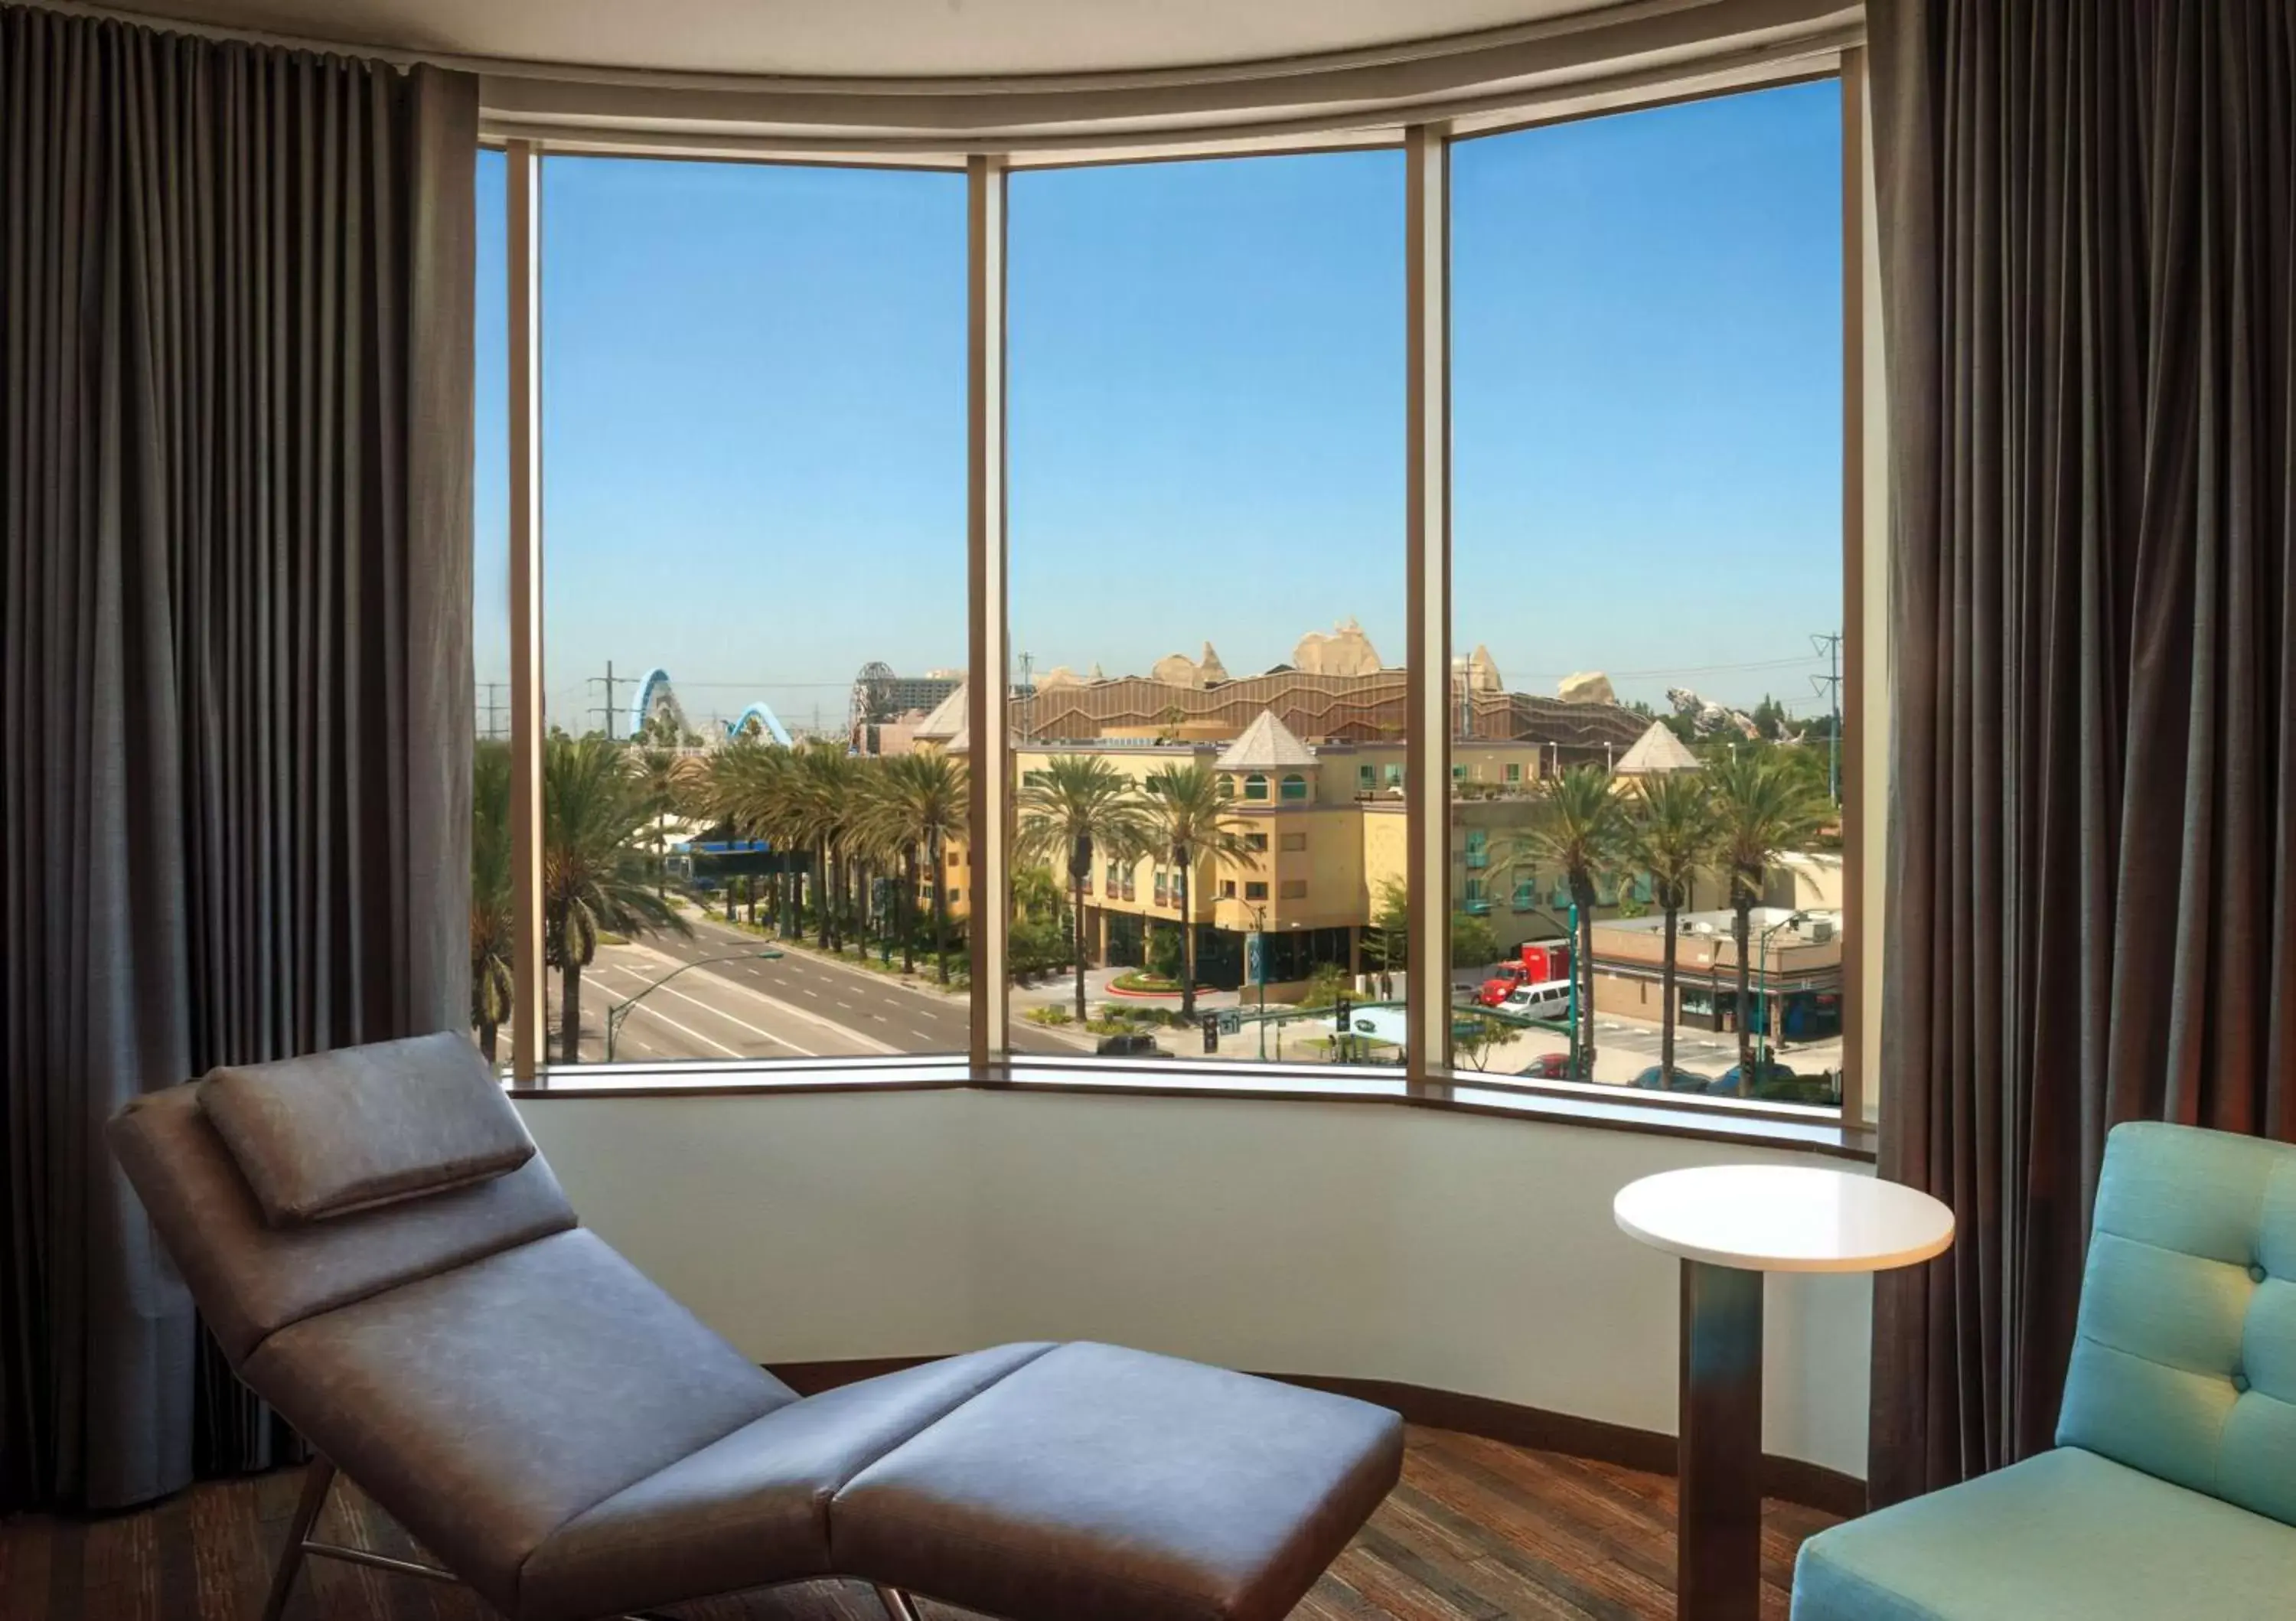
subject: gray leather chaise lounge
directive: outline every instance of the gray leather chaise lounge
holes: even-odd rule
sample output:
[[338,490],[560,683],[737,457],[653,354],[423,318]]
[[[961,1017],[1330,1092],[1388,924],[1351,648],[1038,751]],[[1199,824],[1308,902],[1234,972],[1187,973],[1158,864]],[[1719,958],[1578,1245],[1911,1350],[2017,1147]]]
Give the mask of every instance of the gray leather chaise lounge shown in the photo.
[[[916,1593],[1016,1621],[1280,1617],[1304,1593],[1398,1479],[1402,1436],[1394,1414],[1346,1399],[1111,1346],[1022,1344],[980,1351],[800,1399],[706,1328],[578,1223],[548,1168],[467,1039],[447,1034],[217,1073],[138,1100],[111,1124],[112,1144],[213,1331],[242,1376],[318,1451],[266,1612],[278,1616],[306,1550],[461,1581],[520,1621],[575,1621],[762,1585],[839,1576],[873,1583],[896,1617]],[[440,1560],[441,1570],[308,1542],[335,1467],[351,1478]]]

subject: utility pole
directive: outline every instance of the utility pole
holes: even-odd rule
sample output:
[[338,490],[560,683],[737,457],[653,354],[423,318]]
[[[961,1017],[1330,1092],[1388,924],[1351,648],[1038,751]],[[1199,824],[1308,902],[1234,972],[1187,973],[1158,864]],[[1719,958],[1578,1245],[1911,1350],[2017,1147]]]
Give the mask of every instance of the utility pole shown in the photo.
[[594,687],[603,685],[604,701],[603,708],[592,709],[591,713],[601,716],[603,734],[611,741],[617,740],[615,692],[617,684],[628,684],[619,681],[614,673],[612,661],[609,659],[606,665],[606,673],[603,677],[590,678],[589,684]]
[[488,682],[480,684],[487,696],[482,709],[487,717],[483,735],[489,741],[497,741],[501,737],[500,718],[506,711],[506,706],[500,701],[497,696],[504,688],[504,683]]
[[1810,677],[1815,694],[1828,700],[1831,721],[1829,741],[1829,793],[1834,804],[1841,804],[1840,761],[1841,732],[1840,652],[1842,637],[1840,632],[1811,634],[1813,649],[1829,659],[1829,675]]

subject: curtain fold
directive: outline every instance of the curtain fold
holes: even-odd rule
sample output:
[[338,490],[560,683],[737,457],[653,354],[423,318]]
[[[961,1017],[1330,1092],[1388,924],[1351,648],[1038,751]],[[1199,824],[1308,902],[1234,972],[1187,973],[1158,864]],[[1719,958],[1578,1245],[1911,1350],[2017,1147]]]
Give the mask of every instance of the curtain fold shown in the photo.
[[167,34],[110,20],[5,6],[0,13],[0,520],[5,596],[0,610],[0,1505],[119,1506],[175,1489],[193,1471],[265,1463],[282,1436],[215,1356],[101,1137],[103,1121],[130,1097],[211,1067],[467,1024],[472,245],[477,90],[466,76]]
[[1948,1201],[1961,1224],[1956,1248],[1933,1266],[1877,1279],[1870,1491],[1885,1503],[2015,1461],[2053,1443],[2104,1134],[2118,1121],[2152,1118],[2296,1140],[2296,1],[1873,0],[1868,7],[1891,440],[1892,782],[1883,1026],[1882,1171]]

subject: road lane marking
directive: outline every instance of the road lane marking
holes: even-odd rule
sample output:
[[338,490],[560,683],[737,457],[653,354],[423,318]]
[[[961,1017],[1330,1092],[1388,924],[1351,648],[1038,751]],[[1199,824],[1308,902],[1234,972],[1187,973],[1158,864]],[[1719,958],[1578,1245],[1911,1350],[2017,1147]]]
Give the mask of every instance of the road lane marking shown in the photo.
[[[703,970],[703,977],[734,992],[751,997],[779,1012],[817,1026],[869,1051],[890,1055],[902,1055],[902,1050],[831,1018],[786,1002],[734,980]],[[678,961],[650,947],[632,946],[633,951],[644,952],[672,962]],[[710,1007],[711,1011],[739,1024],[744,1022],[721,1009]],[[666,994],[678,995],[676,986],[666,988]],[[829,1054],[808,1054],[808,1056],[832,1056]]]
[[714,1048],[730,1058],[743,1059],[750,1056],[691,1028],[646,1003],[636,1003],[634,1011],[656,1019],[694,1041]]
[[701,1008],[715,1016],[737,1025],[754,1035],[784,1047],[800,1055],[810,1057],[822,1055],[752,1024],[725,1010],[690,995],[674,987],[662,986],[660,994],[674,996]]

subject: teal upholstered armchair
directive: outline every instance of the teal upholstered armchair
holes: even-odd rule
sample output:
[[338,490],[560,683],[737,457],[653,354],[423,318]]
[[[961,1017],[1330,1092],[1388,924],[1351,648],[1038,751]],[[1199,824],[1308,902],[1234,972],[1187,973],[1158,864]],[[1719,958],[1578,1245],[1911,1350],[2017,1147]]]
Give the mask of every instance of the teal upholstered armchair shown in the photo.
[[2276,1617],[2296,1617],[2296,1147],[2183,1127],[2134,1123],[2116,1128],[2108,1142],[2056,1448],[2002,1470],[1834,1527],[1805,1543],[1795,1571],[1793,1621],[1963,1621],[1968,1618]]

